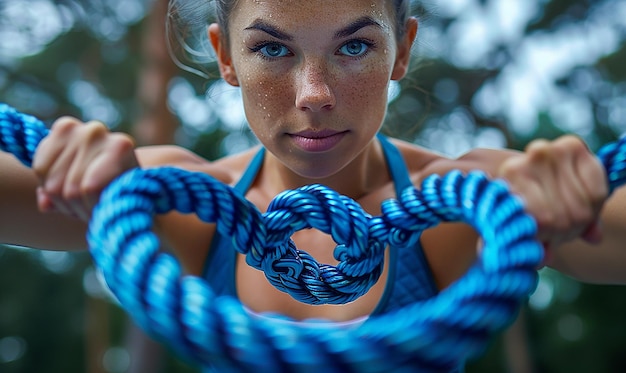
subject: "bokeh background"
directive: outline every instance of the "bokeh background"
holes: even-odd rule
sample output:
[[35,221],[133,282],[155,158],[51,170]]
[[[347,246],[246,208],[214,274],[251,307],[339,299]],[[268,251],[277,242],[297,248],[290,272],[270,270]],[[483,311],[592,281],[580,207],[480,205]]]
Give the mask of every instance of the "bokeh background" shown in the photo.
[[[411,75],[392,88],[386,132],[455,157],[475,146],[523,148],[531,138],[552,138],[571,132],[585,139],[593,150],[626,132],[626,0],[427,0],[414,4],[421,23]],[[0,100],[49,122],[62,115],[101,120],[114,130],[131,133],[140,144],[177,143],[211,159],[247,148],[256,141],[246,127],[238,92],[221,82],[212,62],[204,66],[204,77],[175,65],[168,54],[163,27],[167,2],[163,0],[0,0]],[[93,268],[88,253],[50,252],[0,246],[0,373],[49,373],[198,372],[192,367],[144,337],[110,297]],[[495,338],[483,357],[469,364],[467,372],[608,372],[626,372],[626,287],[583,284],[550,270],[541,270],[541,282],[511,329]]]

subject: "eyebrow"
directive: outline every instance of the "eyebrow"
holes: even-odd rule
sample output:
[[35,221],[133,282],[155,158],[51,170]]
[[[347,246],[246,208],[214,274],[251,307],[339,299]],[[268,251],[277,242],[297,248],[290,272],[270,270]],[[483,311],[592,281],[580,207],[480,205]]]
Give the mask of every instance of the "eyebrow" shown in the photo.
[[[368,16],[359,18],[352,22],[347,26],[337,31],[334,36],[334,39],[340,39],[351,35],[363,28],[371,26],[375,26],[379,28],[383,28],[380,24],[372,18]],[[276,27],[260,19],[256,19],[252,24],[243,30],[256,30],[264,32],[280,40],[289,41],[293,41],[293,36],[290,35]]]
[[292,41],[293,37],[274,26],[260,19],[256,19],[252,24],[243,30],[258,30],[266,33],[278,39],[286,41]]
[[355,33],[361,29],[370,26],[375,26],[379,28],[383,28],[380,24],[372,18],[368,16],[364,16],[354,21],[344,28],[343,28],[336,32],[334,38],[337,39],[343,38],[351,35]]

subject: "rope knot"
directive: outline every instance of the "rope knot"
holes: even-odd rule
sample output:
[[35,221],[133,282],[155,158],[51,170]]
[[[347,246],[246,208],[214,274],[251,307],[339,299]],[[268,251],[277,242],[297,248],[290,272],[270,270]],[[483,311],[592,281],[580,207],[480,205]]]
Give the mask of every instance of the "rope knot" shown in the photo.
[[[384,244],[369,238],[369,222],[371,218],[355,201],[321,185],[314,184],[281,193],[272,201],[264,215],[268,239],[265,246],[257,251],[264,256],[262,268],[269,280],[280,289],[289,293],[297,299],[302,300],[302,288],[310,289],[303,298],[309,299],[316,298],[315,304],[336,304],[357,298],[369,290],[380,276],[384,262]],[[339,262],[336,267],[325,265],[313,265],[315,259],[305,252],[298,251],[290,238],[297,230],[315,228],[331,236],[337,245],[333,253],[335,259]],[[286,265],[276,264],[286,259],[289,255]],[[256,261],[252,260],[248,262],[255,267]]]

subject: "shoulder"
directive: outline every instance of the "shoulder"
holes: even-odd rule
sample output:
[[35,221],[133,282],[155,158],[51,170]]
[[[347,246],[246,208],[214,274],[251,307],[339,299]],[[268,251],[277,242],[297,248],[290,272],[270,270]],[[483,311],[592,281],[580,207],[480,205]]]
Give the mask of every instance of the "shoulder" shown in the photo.
[[210,161],[183,147],[172,145],[161,145],[157,146],[148,146],[137,148],[136,153],[138,160],[142,167],[158,167],[167,166],[178,167],[189,171],[206,173],[214,177],[225,184],[233,184],[240,178],[251,159],[258,149],[254,148],[244,152]]
[[453,170],[459,170],[465,172],[480,170],[491,176],[497,174],[497,170],[504,161],[511,157],[520,155],[520,152],[508,149],[494,149],[480,148],[474,149],[456,158],[446,156],[436,152],[417,145],[393,138],[392,142],[400,151],[407,165],[408,170],[414,183],[418,183],[429,175],[434,174],[443,175]]

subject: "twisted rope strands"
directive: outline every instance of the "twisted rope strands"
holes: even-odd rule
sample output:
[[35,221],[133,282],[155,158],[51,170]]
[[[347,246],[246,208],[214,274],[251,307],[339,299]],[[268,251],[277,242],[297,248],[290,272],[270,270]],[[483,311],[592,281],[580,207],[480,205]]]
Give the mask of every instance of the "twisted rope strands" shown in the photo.
[[35,150],[39,143],[49,132],[47,128],[35,117],[21,113],[19,113],[12,108],[5,104],[0,103],[0,149],[4,151],[12,154],[28,167],[32,166],[32,160]]
[[[536,265],[542,260],[543,250],[534,239],[536,228],[534,220],[525,214],[518,198],[511,196],[504,181],[489,181],[480,171],[465,176],[455,170],[442,177],[432,176],[425,180],[420,189],[407,188],[399,199],[384,201],[381,216],[373,217],[364,212],[356,202],[317,185],[286,192],[275,200],[266,214],[260,214],[249,202],[209,176],[170,168],[130,171],[113,182],[103,193],[90,222],[88,238],[92,255],[110,287],[122,305],[144,329],[171,345],[181,355],[198,362],[236,371],[385,372],[403,369],[448,370],[483,352],[491,336],[512,322],[521,303],[535,288],[537,281]],[[480,259],[465,276],[435,297],[382,316],[370,318],[359,328],[340,328],[325,324],[289,323],[250,316],[238,301],[227,297],[217,297],[203,279],[183,275],[176,259],[159,251],[159,240],[151,231],[153,215],[173,210],[194,212],[204,221],[215,222],[221,233],[233,237],[233,244],[255,268],[264,270],[272,284],[307,302],[342,302],[353,297],[379,275],[385,244],[413,245],[422,230],[444,221],[464,221],[474,226],[483,237],[484,247]],[[315,227],[329,234],[339,243],[334,253],[340,264],[336,267],[319,264],[304,252],[297,250],[289,238],[296,230]],[[599,158],[605,166],[611,191],[626,181],[626,139],[599,151]],[[15,123],[20,115],[0,106],[0,134],[10,140],[0,140],[0,147],[22,154],[38,140],[25,140],[23,135],[10,133],[24,127]],[[41,136],[45,131],[29,130],[28,135]]]
[[610,143],[604,146],[598,151],[597,155],[599,159],[604,166],[607,172],[607,180],[610,193],[611,193],[617,188],[625,184],[626,182],[626,167],[624,167],[624,163],[626,163],[626,141],[623,137],[620,141]]

